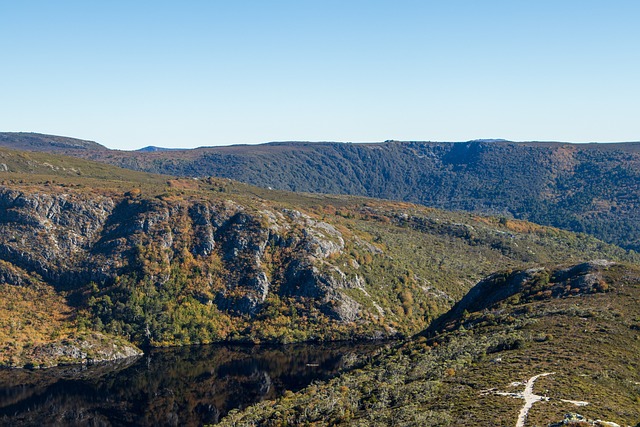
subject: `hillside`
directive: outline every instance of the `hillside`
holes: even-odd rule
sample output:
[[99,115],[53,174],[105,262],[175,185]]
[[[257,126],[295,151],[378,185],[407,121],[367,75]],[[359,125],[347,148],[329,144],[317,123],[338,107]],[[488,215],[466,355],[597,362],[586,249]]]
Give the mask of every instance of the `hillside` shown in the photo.
[[414,341],[402,345],[373,361],[328,382],[311,385],[303,391],[234,412],[222,422],[222,426],[333,425],[370,426],[551,426],[640,426],[640,304],[640,270],[638,266],[617,264],[601,260],[574,265],[502,271],[484,279],[454,308]]
[[[70,147],[61,152],[137,170],[191,177],[224,177],[267,188],[297,191],[357,195],[410,202],[448,210],[459,210],[525,220],[578,232],[589,233],[605,241],[630,249],[640,250],[640,143],[592,144],[492,141],[479,140],[467,142],[390,142],[369,144],[288,142],[185,150],[146,150],[134,152],[94,149],[77,149]],[[23,134],[0,134],[0,145],[48,151],[51,147],[44,137],[40,145],[29,148],[22,143]]]
[[22,150],[48,152],[56,152],[61,153],[67,151],[77,150],[81,151],[86,150],[107,150],[107,148],[93,141],[83,140],[75,138],[26,132],[6,132],[4,133],[0,132],[0,146],[11,148],[17,150]]
[[2,173],[0,189],[0,291],[7,304],[0,308],[1,363],[5,365],[43,364],[118,357],[113,354],[93,355],[87,349],[117,341],[126,355],[136,351],[127,342],[142,346],[167,346],[221,341],[288,342],[408,336],[421,330],[463,296],[476,281],[496,270],[557,261],[569,262],[604,257],[617,260],[637,260],[637,255],[585,236],[523,222],[441,211],[409,204],[342,196],[305,195],[263,189],[223,179],[178,179],[123,170],[97,163],[49,154],[0,150],[0,156],[10,171]]

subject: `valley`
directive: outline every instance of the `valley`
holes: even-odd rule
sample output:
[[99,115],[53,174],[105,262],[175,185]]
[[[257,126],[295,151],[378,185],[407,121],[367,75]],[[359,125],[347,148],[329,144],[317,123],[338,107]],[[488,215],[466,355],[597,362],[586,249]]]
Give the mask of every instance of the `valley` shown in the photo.
[[410,203],[355,196],[300,193],[258,187],[225,178],[188,178],[134,171],[61,154],[0,149],[0,162],[6,166],[0,177],[0,295],[5,303],[0,308],[0,363],[5,367],[39,368],[129,359],[157,348],[221,343],[276,344],[307,342],[401,340],[372,357],[358,360],[336,378],[292,392],[279,394],[240,411],[229,406],[229,415],[215,419],[225,425],[491,425],[543,425],[562,421],[565,413],[575,410],[589,419],[633,425],[639,421],[637,368],[639,257],[636,252],[606,243],[592,236],[506,217],[437,209]]

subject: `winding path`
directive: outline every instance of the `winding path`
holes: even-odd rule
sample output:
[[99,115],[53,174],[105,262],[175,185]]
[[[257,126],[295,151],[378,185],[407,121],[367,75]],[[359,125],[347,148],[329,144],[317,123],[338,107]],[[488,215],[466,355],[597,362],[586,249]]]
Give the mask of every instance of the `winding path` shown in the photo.
[[532,377],[527,381],[523,395],[525,401],[525,405],[521,409],[516,425],[516,427],[524,427],[527,416],[529,411],[535,402],[543,400],[548,401],[549,397],[537,395],[533,393],[533,388],[535,381],[539,378],[545,376],[552,375],[555,373],[543,373]]
[[[494,391],[495,389],[489,391],[498,395],[524,399],[525,403],[521,409],[517,420],[516,427],[524,427],[529,412],[534,403],[541,401],[548,401],[552,398],[545,396],[536,395],[533,391],[534,383],[538,378],[555,374],[554,371],[550,373],[544,373],[536,375],[530,378],[525,385],[525,388],[523,392],[504,392]],[[579,406],[584,406],[588,405],[588,402],[559,399],[563,402],[569,403]],[[522,385],[522,383],[512,383],[513,386]]]

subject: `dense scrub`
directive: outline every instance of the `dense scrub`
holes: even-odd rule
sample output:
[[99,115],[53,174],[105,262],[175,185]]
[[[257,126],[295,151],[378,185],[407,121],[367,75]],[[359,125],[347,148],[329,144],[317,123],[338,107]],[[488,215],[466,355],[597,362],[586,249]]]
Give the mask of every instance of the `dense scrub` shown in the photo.
[[[640,393],[638,371],[640,344],[638,303],[640,299],[640,271],[637,266],[592,263],[565,268],[553,268],[504,272],[492,276],[478,285],[475,303],[465,303],[462,311],[455,309],[444,317],[439,327],[434,327],[411,342],[390,350],[372,362],[328,382],[315,384],[300,392],[234,412],[222,422],[223,426],[340,425],[367,426],[387,425],[444,426],[514,425],[524,400],[495,393],[521,391],[523,382],[536,374],[554,373],[537,381],[534,391],[549,397],[549,401],[533,404],[526,425],[545,425],[562,420],[566,412],[579,412],[587,418],[611,421],[623,425],[636,425],[640,419]],[[586,406],[577,407],[568,400],[589,402]]]

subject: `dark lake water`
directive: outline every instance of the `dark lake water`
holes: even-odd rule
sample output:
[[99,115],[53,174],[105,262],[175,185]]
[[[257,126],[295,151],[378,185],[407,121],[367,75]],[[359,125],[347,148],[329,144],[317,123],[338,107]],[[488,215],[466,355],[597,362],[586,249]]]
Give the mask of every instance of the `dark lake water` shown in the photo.
[[277,398],[287,390],[296,391],[317,380],[330,378],[356,361],[370,358],[382,343],[333,343],[278,346],[234,346],[220,345],[151,350],[144,356],[111,364],[52,368],[44,370],[0,370],[0,425],[15,426],[71,425],[88,426],[195,426],[216,423],[232,409],[245,407],[258,401]]

